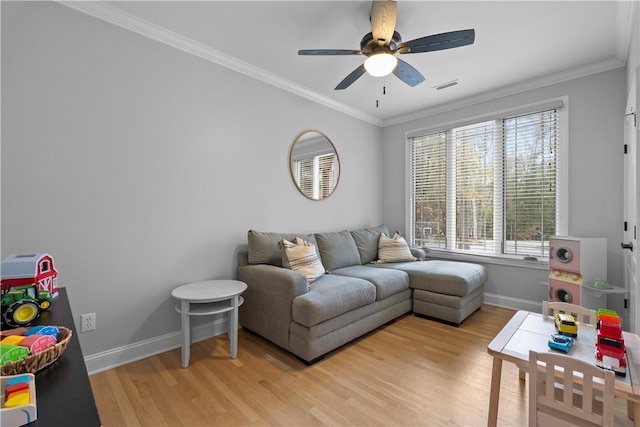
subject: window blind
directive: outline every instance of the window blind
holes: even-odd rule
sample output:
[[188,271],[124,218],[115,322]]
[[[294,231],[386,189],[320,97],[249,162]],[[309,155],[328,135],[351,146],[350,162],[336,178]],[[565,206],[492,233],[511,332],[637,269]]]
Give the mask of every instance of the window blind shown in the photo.
[[446,248],[446,174],[447,170],[446,153],[446,131],[413,138],[411,159],[412,163],[411,167],[413,187],[411,191],[413,200],[411,238],[417,245]]
[[504,225],[505,243],[504,252],[510,254],[529,253],[533,255],[546,255],[537,251],[535,242],[547,240],[549,236],[556,234],[557,207],[556,203],[558,162],[558,119],[556,109],[504,119],[504,200],[505,218]]
[[546,105],[546,109],[500,117],[443,130],[409,137],[409,219],[408,236],[412,244],[432,248],[491,255],[516,255],[546,257],[546,242],[556,231],[559,218],[558,187],[560,158],[559,153],[560,135],[558,107]]
[[494,167],[495,161],[494,148],[500,136],[496,135],[497,127],[495,121],[489,121],[452,129],[453,162],[456,166],[455,185],[455,209],[450,210],[447,221],[451,223],[452,231],[456,235],[455,250],[471,250],[472,245],[476,246],[475,251],[495,253],[493,234],[494,228],[493,220],[494,200]]

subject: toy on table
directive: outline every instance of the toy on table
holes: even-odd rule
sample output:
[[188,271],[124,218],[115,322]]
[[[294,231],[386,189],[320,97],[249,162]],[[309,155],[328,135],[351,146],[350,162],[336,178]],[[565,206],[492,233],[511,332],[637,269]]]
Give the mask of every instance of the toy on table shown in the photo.
[[0,387],[2,391],[0,414],[0,424],[4,427],[19,427],[35,421],[37,417],[35,377],[33,374],[21,374],[13,376],[4,376],[0,377]]
[[59,334],[59,329],[55,326],[43,325],[35,326],[27,329],[23,334],[26,337],[34,335],[42,335],[53,336],[57,341]]
[[578,333],[578,327],[575,319],[573,315],[566,313],[556,313],[554,317],[555,319],[555,326],[559,334],[573,337],[577,337]]
[[0,365],[10,362],[14,362],[29,356],[29,349],[25,347],[8,344],[0,344]]
[[613,286],[609,284],[606,280],[596,279],[592,286],[593,288],[598,289],[605,289],[605,290],[609,289],[613,289]]
[[43,351],[55,345],[58,341],[59,333],[59,329],[54,326],[36,326],[31,328],[23,327],[14,329],[6,330],[0,332],[0,365],[10,362],[16,361]]
[[602,368],[612,370],[617,374],[622,376],[626,376],[626,360],[624,339],[622,333],[621,321],[619,316],[615,311],[603,309],[599,309],[596,313],[597,319],[596,354],[595,352],[596,365]]
[[559,334],[553,334],[548,341],[548,346],[553,349],[559,350],[565,353],[568,353],[573,343],[573,338],[571,337]]
[[16,254],[6,257],[2,262],[0,268],[0,279],[2,295],[1,304],[3,313],[2,321],[12,326],[23,326],[28,324],[40,315],[41,310],[46,310],[50,307],[52,302],[59,294],[56,286],[57,272],[54,267],[52,257],[44,252],[36,254]]
[[601,320],[621,325],[621,320],[617,312],[613,310],[605,309],[601,308],[596,311],[597,328],[598,328],[598,324]]

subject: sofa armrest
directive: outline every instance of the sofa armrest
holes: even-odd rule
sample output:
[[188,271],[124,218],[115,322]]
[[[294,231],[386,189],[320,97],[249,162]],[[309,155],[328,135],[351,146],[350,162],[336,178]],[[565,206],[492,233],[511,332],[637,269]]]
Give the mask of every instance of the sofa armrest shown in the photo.
[[248,287],[243,294],[244,302],[240,307],[239,313],[240,325],[266,338],[284,348],[289,348],[289,326],[292,319],[292,307],[293,299],[309,291],[308,281],[303,274],[284,268],[265,264],[245,265],[239,264],[237,271],[237,279],[246,283]]
[[428,252],[424,249],[419,247],[410,247],[410,250],[413,256],[414,256],[420,260],[425,260],[426,258],[426,252]]

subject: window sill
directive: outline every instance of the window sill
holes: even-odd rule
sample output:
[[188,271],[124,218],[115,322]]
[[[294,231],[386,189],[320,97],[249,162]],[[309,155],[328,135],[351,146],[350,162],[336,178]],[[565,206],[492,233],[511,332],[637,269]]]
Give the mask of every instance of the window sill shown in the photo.
[[466,262],[472,262],[482,264],[490,264],[507,266],[540,270],[549,270],[548,260],[526,260],[516,257],[501,257],[459,253],[455,252],[434,250],[432,249],[424,249],[426,253],[426,258],[441,259]]

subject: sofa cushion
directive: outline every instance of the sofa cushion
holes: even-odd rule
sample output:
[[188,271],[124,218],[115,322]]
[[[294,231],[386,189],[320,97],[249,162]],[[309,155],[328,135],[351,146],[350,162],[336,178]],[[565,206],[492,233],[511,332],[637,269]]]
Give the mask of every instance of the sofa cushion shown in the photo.
[[410,280],[411,288],[424,290],[447,295],[452,295],[460,297],[464,297],[483,285],[487,277],[486,269],[482,265],[464,262],[433,260],[427,261],[390,264],[386,265],[387,267],[399,269],[409,274]]
[[[455,309],[461,309],[471,302],[479,298],[483,302],[484,291],[483,287],[479,287],[463,297],[438,293],[417,289],[413,291],[413,302],[418,301],[427,302],[434,305],[447,307]],[[428,313],[418,313],[420,314],[424,314],[428,315]]]
[[378,301],[405,290],[409,288],[409,278],[408,274],[400,270],[393,269],[375,268],[368,266],[352,266],[339,269],[333,271],[331,274],[362,278],[372,283],[376,288],[376,300]]
[[354,240],[350,232],[345,230],[338,232],[316,233],[315,236],[321,260],[327,271],[332,271],[339,268],[355,265],[360,265],[360,256]]
[[380,226],[355,230],[350,232],[356,244],[360,257],[360,263],[364,265],[369,263],[378,259],[378,247],[380,236],[383,233],[389,234],[386,225],[380,225]]
[[[248,264],[267,264],[282,267],[282,254],[281,250],[278,246],[278,242],[283,239],[291,241],[296,238],[296,234],[292,234],[271,232],[262,232],[254,230],[248,230]],[[304,240],[317,246],[313,235],[301,235]]]
[[464,297],[451,296],[417,289],[413,294],[413,310],[416,314],[438,319],[458,325],[465,319],[482,306],[484,299],[482,286]]
[[290,322],[290,333],[297,336],[302,340],[309,341],[316,340],[341,329],[353,327],[357,324],[362,325],[364,322],[367,331],[373,329],[369,322],[375,322],[377,318],[392,307],[398,308],[398,306],[406,307],[393,318],[403,314],[411,310],[412,302],[412,291],[408,289],[381,301],[377,301],[372,304],[368,304],[325,321],[312,327],[306,327],[296,322]]
[[284,238],[277,244],[282,251],[282,261],[283,267],[302,273],[307,279],[311,283],[319,277],[324,274],[325,270],[318,256],[315,246],[297,236],[292,243]]
[[397,232],[395,232],[392,238],[388,237],[385,233],[380,234],[378,249],[378,262],[399,262],[414,261],[418,259],[413,256],[409,247],[405,239]]
[[297,296],[292,302],[292,319],[303,326],[310,327],[360,307],[374,302],[376,290],[374,285],[364,279],[329,274],[325,274],[310,285],[310,292]]

